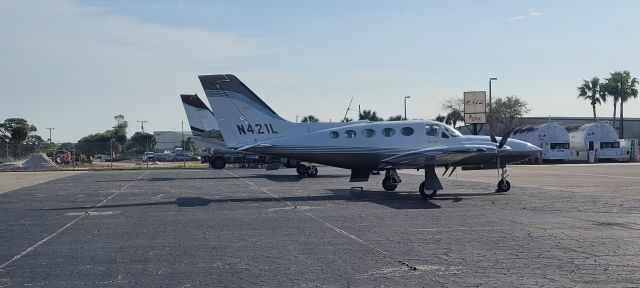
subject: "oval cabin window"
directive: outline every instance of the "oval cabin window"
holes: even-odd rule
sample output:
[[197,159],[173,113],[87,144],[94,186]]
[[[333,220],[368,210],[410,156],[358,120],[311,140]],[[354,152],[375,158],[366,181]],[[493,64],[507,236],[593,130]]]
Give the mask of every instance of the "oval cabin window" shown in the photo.
[[361,132],[364,137],[370,138],[374,136],[375,134],[375,130],[371,129],[363,129],[365,130],[361,130],[363,131]]
[[335,131],[331,131],[333,132],[330,132],[330,137],[334,139],[339,137],[339,133]]
[[401,134],[405,136],[410,136],[414,134],[414,129],[410,127],[403,127],[401,130]]
[[354,138],[356,135],[356,131],[352,130],[346,130],[344,133],[346,138]]
[[382,134],[386,137],[390,137],[394,135],[395,135],[395,129],[391,128],[385,128],[382,130]]

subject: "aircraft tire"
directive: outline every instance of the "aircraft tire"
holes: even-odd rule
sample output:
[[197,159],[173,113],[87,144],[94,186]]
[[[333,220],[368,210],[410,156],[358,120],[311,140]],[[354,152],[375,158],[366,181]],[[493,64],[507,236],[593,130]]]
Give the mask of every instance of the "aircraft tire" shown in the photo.
[[497,185],[496,193],[497,192],[507,192],[510,190],[510,186],[511,186],[509,181],[507,180],[500,180]]
[[312,178],[317,176],[318,174],[318,170],[316,166],[310,165],[307,170],[306,175],[307,176]]
[[425,183],[424,181],[420,184],[419,188],[419,192],[421,196],[425,199],[431,199],[435,197],[437,193],[438,190],[434,190],[430,193],[427,193],[425,190]]
[[385,191],[393,191],[397,188],[398,184],[398,183],[393,182],[392,178],[385,177],[382,182],[382,186]]
[[298,164],[296,167],[296,171],[298,175],[303,176],[307,174],[307,172],[309,169],[310,168],[303,164]]
[[218,157],[214,157],[211,161],[211,167],[214,169],[224,169],[225,165],[226,167],[226,162],[224,158],[219,156]]

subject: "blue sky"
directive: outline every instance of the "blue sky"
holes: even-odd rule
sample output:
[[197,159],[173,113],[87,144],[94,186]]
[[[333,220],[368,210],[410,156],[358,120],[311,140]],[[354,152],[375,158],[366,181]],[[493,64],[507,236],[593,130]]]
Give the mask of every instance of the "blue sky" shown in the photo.
[[[234,73],[283,117],[293,121],[297,116],[312,114],[325,121],[338,121],[343,115],[352,96],[354,107],[376,110],[383,118],[403,113],[403,97],[408,94],[408,118],[431,119],[438,115],[442,102],[470,90],[488,90],[488,77],[498,77],[493,84],[493,97],[516,95],[529,103],[530,116],[591,116],[591,109],[587,101],[576,99],[576,88],[583,80],[595,76],[604,77],[616,70],[630,70],[635,77],[640,77],[640,38],[635,30],[640,1],[56,1],[4,1],[0,14],[0,81],[1,93],[0,118],[22,117],[38,126],[40,134],[47,138],[44,127],[55,127],[53,141],[76,141],[83,136],[108,129],[114,124],[113,115],[123,114],[130,123],[130,134],[140,129],[135,120],[148,120],[147,130],[179,130],[181,121],[186,120],[178,95],[182,93],[203,93],[197,79],[198,74]],[[625,104],[626,117],[640,117],[640,98]],[[598,115],[610,117],[613,109],[610,102],[598,107]]]

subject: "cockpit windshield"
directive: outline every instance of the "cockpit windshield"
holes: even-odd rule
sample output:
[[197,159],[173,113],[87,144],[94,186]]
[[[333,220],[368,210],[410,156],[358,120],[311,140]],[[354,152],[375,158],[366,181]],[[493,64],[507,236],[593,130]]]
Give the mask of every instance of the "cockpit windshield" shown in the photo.
[[460,132],[451,127],[447,125],[442,125],[442,126],[447,133],[452,137],[460,137],[463,135]]

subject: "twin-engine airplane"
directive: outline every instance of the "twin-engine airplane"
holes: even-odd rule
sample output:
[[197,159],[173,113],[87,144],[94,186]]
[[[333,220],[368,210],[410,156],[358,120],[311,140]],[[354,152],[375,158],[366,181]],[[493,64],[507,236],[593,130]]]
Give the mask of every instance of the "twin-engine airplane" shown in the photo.
[[[433,198],[443,187],[435,171],[435,166],[444,166],[447,170],[452,167],[487,165],[496,163],[501,172],[496,191],[505,192],[510,189],[510,183],[506,179],[506,164],[524,160],[538,153],[539,148],[526,142],[508,138],[510,133],[499,139],[494,136],[464,136],[451,127],[435,121],[399,121],[332,123],[293,123],[283,119],[235,76],[230,74],[198,76],[215,115],[226,144],[229,148],[282,157],[289,157],[313,163],[317,163],[351,170],[350,182],[366,182],[372,171],[386,171],[381,185],[387,191],[394,191],[401,181],[396,169],[425,169],[425,179],[420,185],[418,190],[423,198]],[[317,175],[317,168],[302,166],[298,170],[304,169],[311,176]]]

